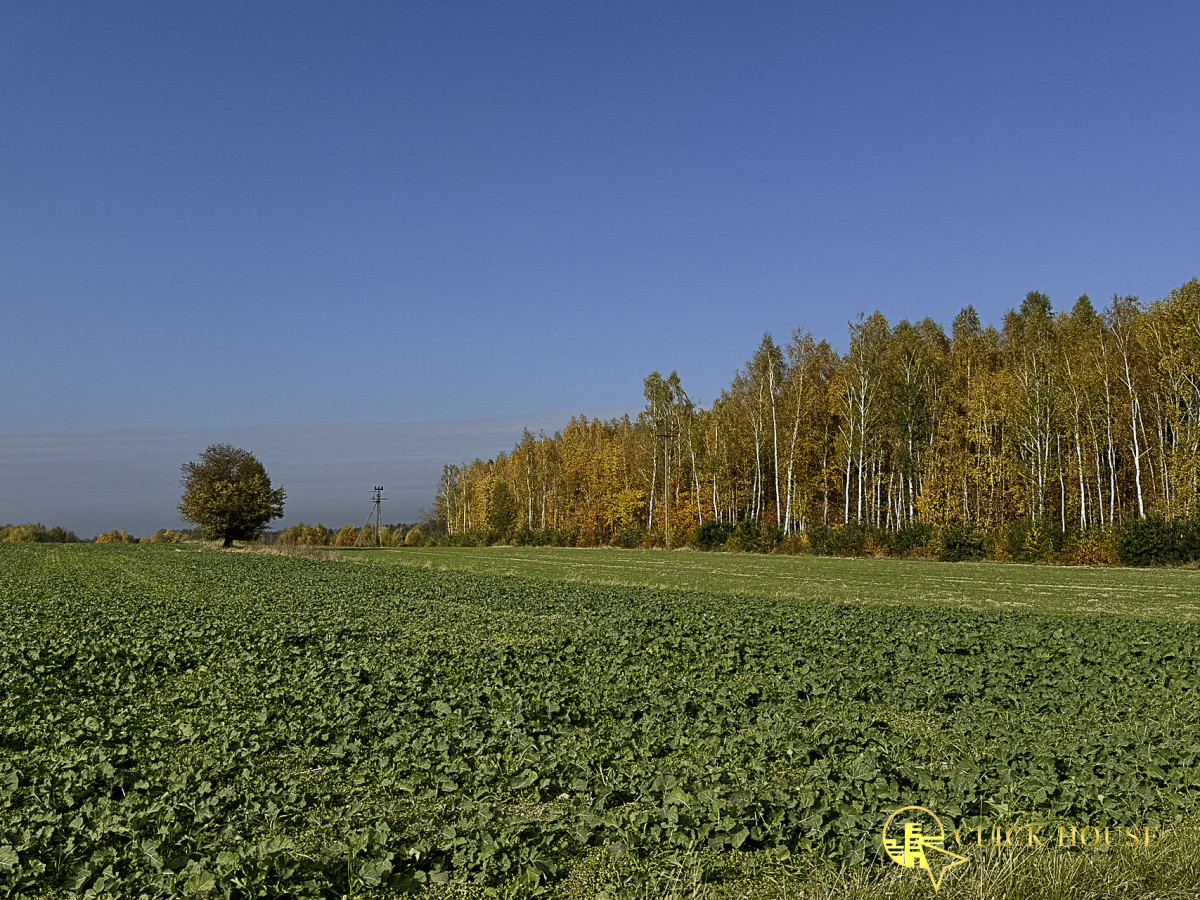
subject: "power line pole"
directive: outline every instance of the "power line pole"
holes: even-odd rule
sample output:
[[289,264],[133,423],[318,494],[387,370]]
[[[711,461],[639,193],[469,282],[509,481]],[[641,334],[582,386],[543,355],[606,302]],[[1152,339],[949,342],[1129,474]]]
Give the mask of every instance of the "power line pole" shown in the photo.
[[357,546],[362,533],[371,522],[372,517],[375,521],[376,528],[375,532],[377,547],[382,547],[381,522],[381,504],[388,499],[381,496],[384,490],[384,486],[374,486],[373,490],[372,505],[372,511],[355,541],[355,546]]
[[381,504],[387,499],[382,497],[383,486],[374,486],[373,505],[376,521],[376,531],[377,547],[382,547],[381,522]]

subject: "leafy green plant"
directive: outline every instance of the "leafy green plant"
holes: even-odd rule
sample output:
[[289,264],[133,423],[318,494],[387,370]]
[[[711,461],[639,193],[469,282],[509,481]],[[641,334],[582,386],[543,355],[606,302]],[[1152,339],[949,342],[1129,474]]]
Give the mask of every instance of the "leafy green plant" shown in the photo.
[[763,537],[763,527],[757,519],[746,519],[736,525],[726,542],[726,547],[731,550],[746,552],[754,552],[760,549]]
[[1187,520],[1169,519],[1159,512],[1153,511],[1144,518],[1128,520],[1117,528],[1114,536],[1118,558],[1122,564],[1141,567],[1177,565],[1200,561],[1200,520]]
[[925,523],[913,521],[904,524],[895,532],[892,542],[892,550],[895,555],[906,556],[917,554],[923,551],[935,541],[936,533],[932,525]]
[[941,552],[939,558],[943,561],[956,562],[981,559],[984,555],[984,546],[982,537],[969,525],[958,525],[949,527],[943,530],[941,538]]
[[1062,529],[1047,519],[1022,519],[1015,522],[1009,527],[1005,536],[1005,550],[1011,559],[1024,562],[1049,562],[1063,547],[1066,536]]
[[694,534],[693,539],[694,546],[703,550],[714,550],[723,547],[733,534],[734,527],[731,523],[710,519],[699,525]]
[[634,524],[630,524],[622,527],[615,535],[612,542],[614,546],[626,549],[637,549],[645,538],[646,534],[645,529],[638,525]]
[[[458,888],[524,897],[553,891],[586,870],[593,895],[648,896],[700,890],[722,860],[811,858],[860,869],[876,857],[870,838],[891,810],[914,801],[967,826],[1021,813],[1074,822],[1167,823],[1194,814],[1200,803],[1200,719],[1192,710],[1200,625],[1135,616],[1075,616],[856,602],[783,602],[769,594],[665,589],[255,555],[227,555],[184,546],[6,545],[0,548],[0,892],[0,896],[328,896]],[[834,561],[731,557],[749,564],[834,565]],[[614,567],[621,551],[576,553]]]

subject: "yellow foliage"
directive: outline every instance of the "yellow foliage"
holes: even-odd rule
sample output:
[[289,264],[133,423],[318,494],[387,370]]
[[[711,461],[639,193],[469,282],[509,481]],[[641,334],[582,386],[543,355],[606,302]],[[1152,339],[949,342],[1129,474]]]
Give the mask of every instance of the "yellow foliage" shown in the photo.
[[1067,565],[1080,566],[1104,566],[1117,565],[1119,561],[1117,552],[1111,541],[1089,536],[1078,539],[1065,548],[1061,555],[1061,561]]
[[10,526],[5,529],[3,541],[11,543],[36,543],[39,530],[39,526],[31,524],[26,524]]
[[148,538],[142,539],[146,542],[156,544],[165,543],[169,544],[186,542],[190,538],[187,534],[181,531],[168,529],[161,529]]
[[118,530],[110,530],[99,535],[96,539],[96,543],[101,544],[128,544],[137,543],[138,539],[130,534],[123,528]]
[[864,557],[881,559],[887,557],[889,553],[887,546],[878,542],[873,536],[869,536],[864,540],[863,553]]
[[613,530],[640,522],[645,517],[646,503],[646,492],[641,490],[624,489],[608,497],[605,510],[604,522]]

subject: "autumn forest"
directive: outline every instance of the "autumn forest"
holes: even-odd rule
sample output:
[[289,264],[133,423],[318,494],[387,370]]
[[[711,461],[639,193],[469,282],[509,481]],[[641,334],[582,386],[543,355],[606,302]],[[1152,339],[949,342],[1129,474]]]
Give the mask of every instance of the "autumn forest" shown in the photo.
[[1153,513],[1186,519],[1200,508],[1200,281],[1193,279],[1154,303],[1116,295],[1100,310],[1084,295],[1065,312],[1055,312],[1047,295],[1033,291],[996,326],[983,324],[971,305],[956,315],[949,332],[932,320],[891,324],[879,311],[850,323],[848,351],[839,355],[827,341],[798,328],[784,344],[767,335],[709,409],[697,408],[677,375],[652,372],[644,381],[645,408],[636,416],[603,421],[577,417],[553,435],[525,433],[511,451],[492,460],[445,466],[435,506],[449,534],[510,538],[515,532],[568,531],[579,544],[607,543],[629,533],[672,545],[691,542],[707,522],[728,527],[751,521],[779,538],[819,527],[865,525],[891,533],[919,523],[936,530],[965,526],[983,534],[1024,520],[1064,534],[1109,526]]

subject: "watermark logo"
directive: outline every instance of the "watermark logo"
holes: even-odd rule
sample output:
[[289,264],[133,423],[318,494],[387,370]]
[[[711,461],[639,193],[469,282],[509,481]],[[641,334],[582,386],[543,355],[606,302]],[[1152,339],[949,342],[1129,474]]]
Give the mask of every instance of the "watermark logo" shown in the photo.
[[943,878],[950,869],[969,862],[968,858],[945,848],[947,832],[936,815],[927,809],[917,806],[907,806],[898,810],[889,817],[883,828],[883,847],[892,861],[906,868],[920,868],[927,872],[936,893],[940,888]]
[[1095,849],[1119,847],[1140,847],[1148,849],[1160,846],[1163,837],[1158,826],[1145,825],[1087,824],[1083,826],[1045,822],[960,826],[949,833],[938,816],[923,806],[905,806],[887,818],[883,831],[883,848],[893,862],[906,868],[923,870],[927,873],[936,893],[949,870],[969,862],[969,858],[946,847],[952,838],[954,848],[965,852],[986,851],[1004,848],[1026,848],[1032,850]]

